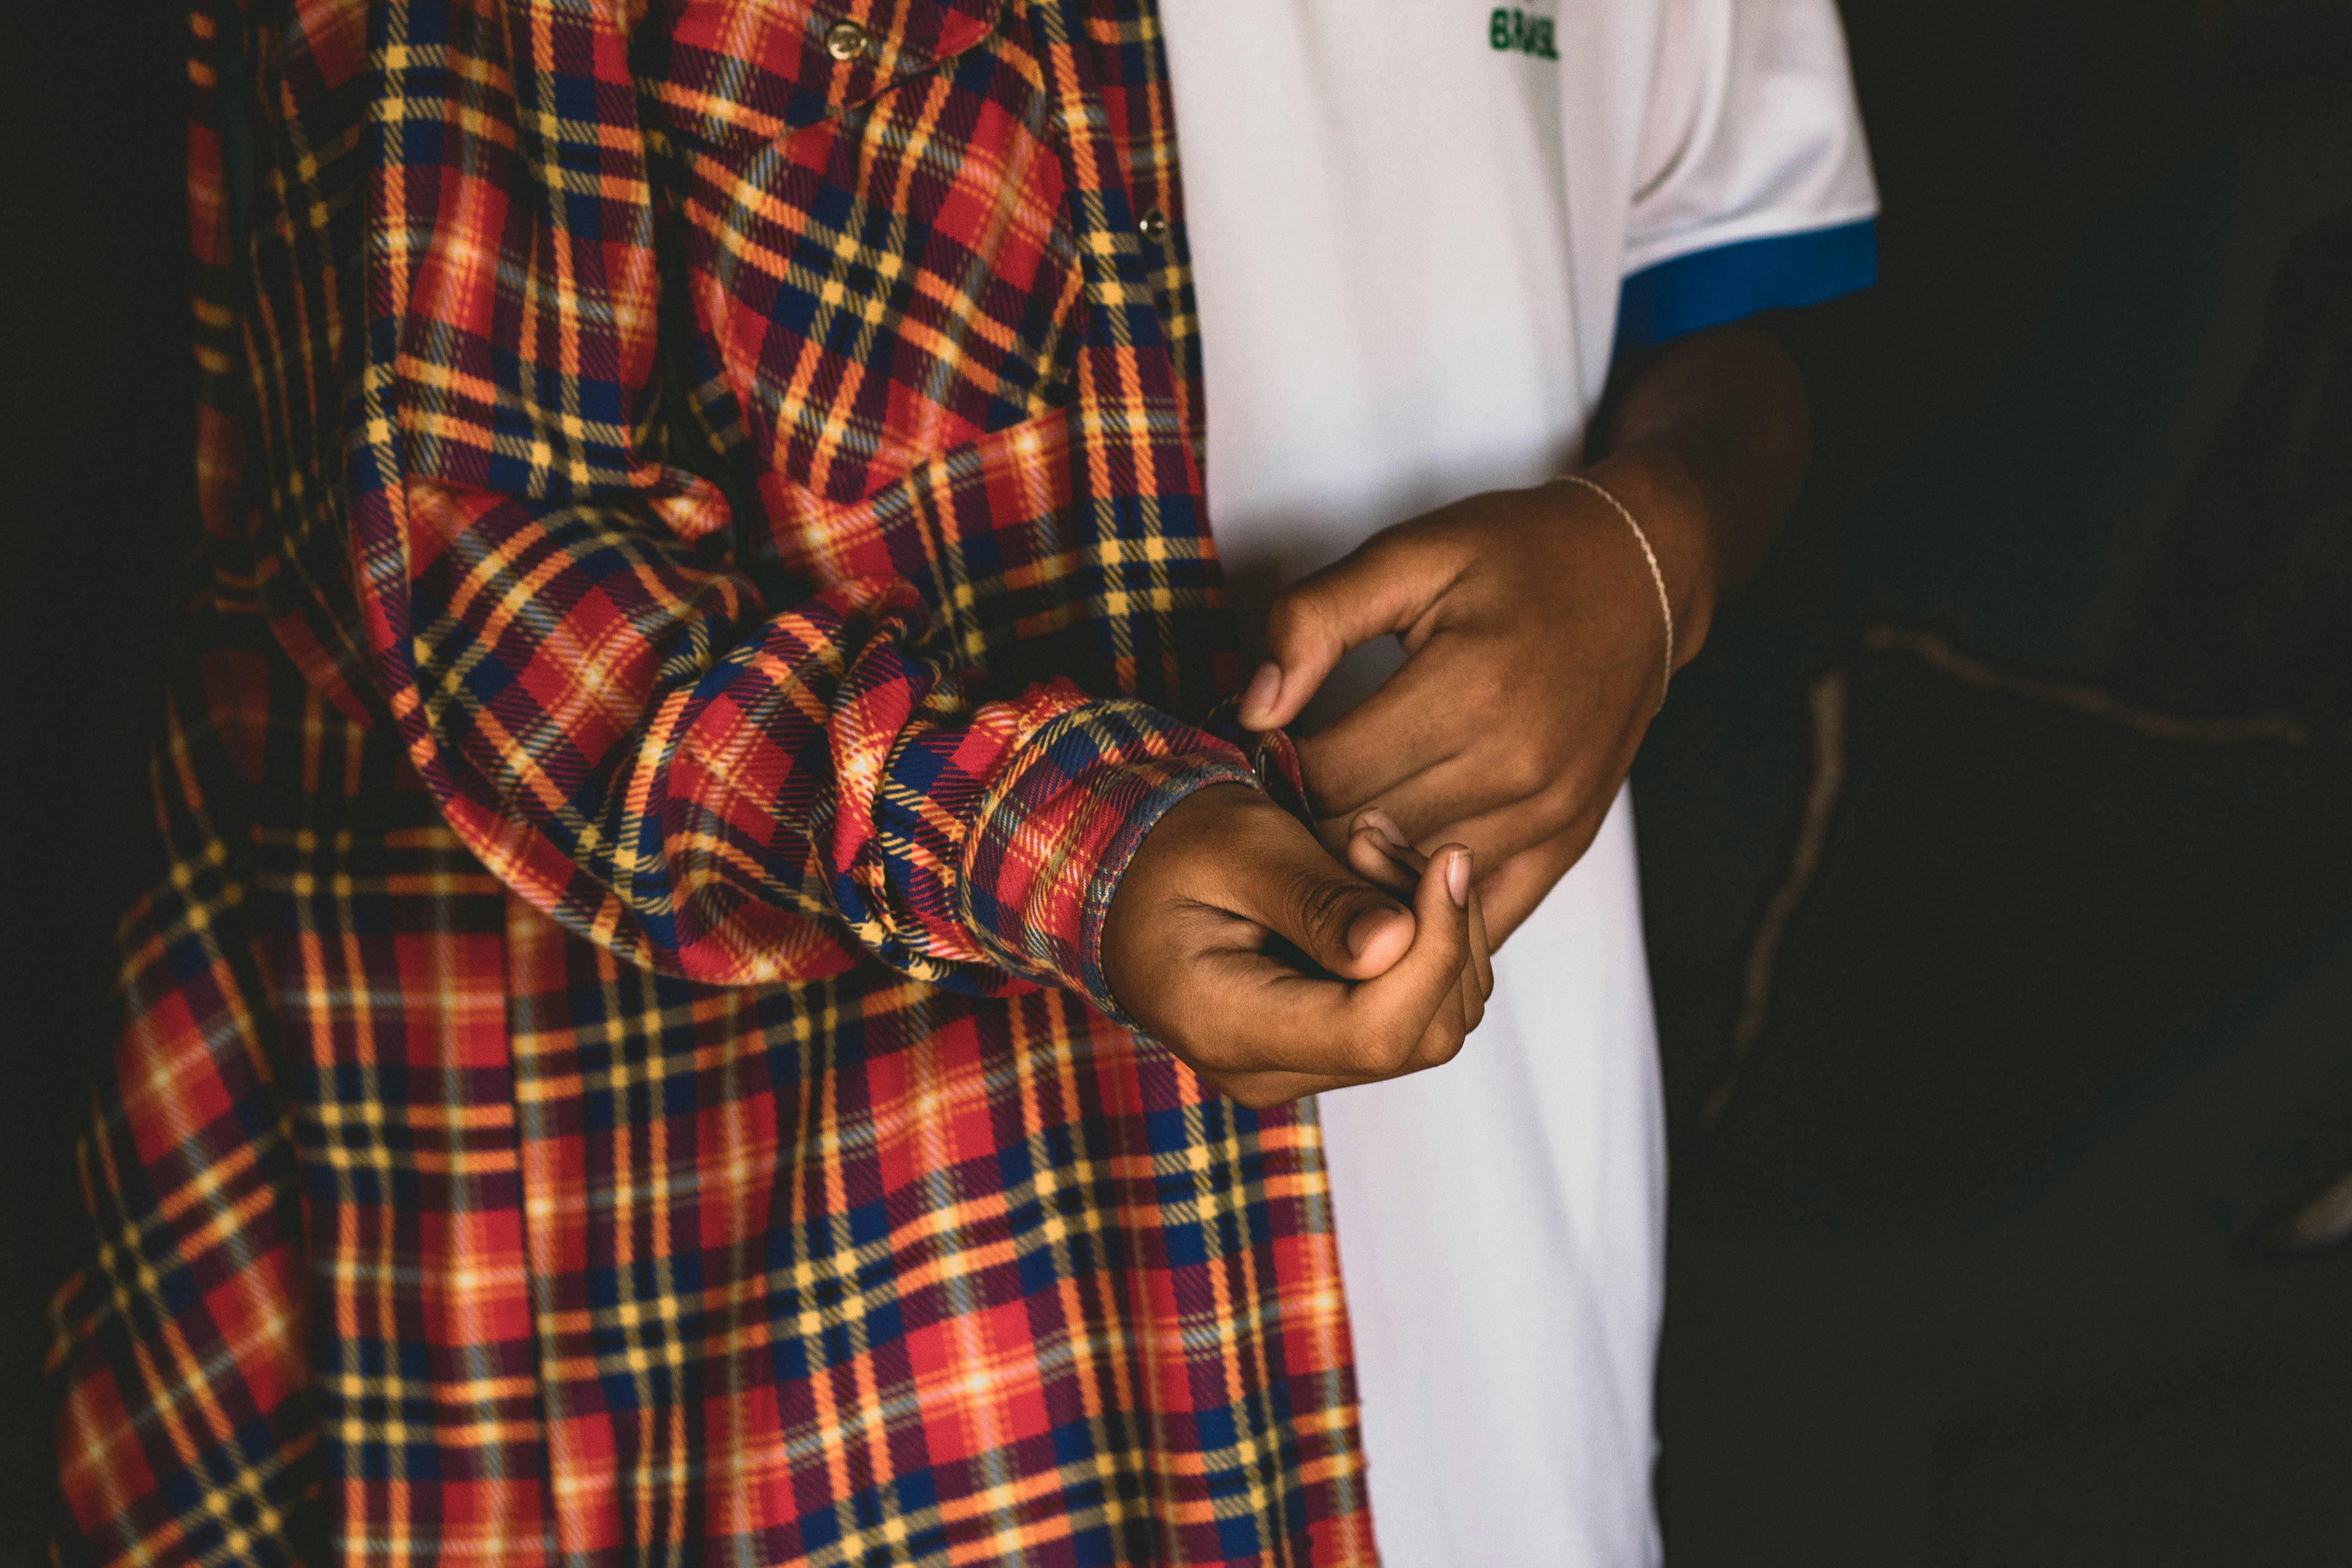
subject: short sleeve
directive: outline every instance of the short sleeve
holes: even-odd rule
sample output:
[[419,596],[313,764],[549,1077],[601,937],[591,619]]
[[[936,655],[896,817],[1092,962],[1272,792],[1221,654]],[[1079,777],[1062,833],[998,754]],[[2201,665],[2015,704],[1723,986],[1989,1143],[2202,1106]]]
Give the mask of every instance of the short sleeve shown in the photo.
[[1832,0],[1667,0],[1658,65],[1644,123],[1624,255],[1615,351],[1620,357],[1688,332],[1770,310],[1814,304],[1875,281],[1877,197],[1841,25]]

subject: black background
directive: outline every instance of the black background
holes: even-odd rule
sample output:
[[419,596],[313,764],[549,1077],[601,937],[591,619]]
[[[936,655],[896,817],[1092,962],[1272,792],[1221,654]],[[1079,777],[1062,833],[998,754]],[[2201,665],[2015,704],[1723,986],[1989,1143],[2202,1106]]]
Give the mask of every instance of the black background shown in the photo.
[[0,140],[1,398],[0,523],[0,1563],[42,1563],[50,1406],[40,1378],[47,1297],[68,1265],[79,1205],[71,1175],[72,1141],[92,1062],[100,1058],[108,932],[127,898],[143,813],[139,735],[165,583],[192,521],[193,374],[189,352],[184,198],[185,11],[155,0],[91,5],[11,5],[0,27],[6,133]]
[[[1786,843],[1801,767],[1793,698],[1802,679],[1874,608],[1936,616],[1989,652],[2094,673],[2112,656],[2202,448],[2248,367],[2272,271],[2294,234],[2352,198],[2352,6],[2336,0],[1982,0],[1968,5],[1852,0],[1843,7],[1884,195],[1882,288],[1801,327],[1817,403],[1818,473],[1789,542],[1684,683],[1638,773],[1651,942],[1677,1131],[1725,1035],[1746,940]],[[11,8],[5,27],[0,372],[0,1562],[37,1562],[50,1418],[39,1375],[46,1297],[72,1253],[71,1145],[89,1070],[100,1055],[108,928],[131,893],[142,797],[140,733],[165,583],[192,523],[183,152],[184,16],[155,0]],[[1738,1322],[1738,1302],[1676,1298],[1666,1351],[1666,1523],[1675,1562],[1926,1561],[1927,1538],[1858,1515],[1842,1549],[1836,1515],[1766,1509],[1675,1471],[1673,1454],[1738,1386],[1677,1373],[1723,1352],[1705,1325]],[[1844,1461],[1834,1433],[1769,1474],[1801,1497]],[[2065,1498],[1997,1468],[1984,1472],[2000,1507],[2064,1514]],[[1825,1409],[1870,1397],[1829,1372]],[[1677,1269],[1675,1291],[1700,1290],[1712,1273]],[[2021,1188],[2016,1223],[2032,1226],[2033,1195]],[[2092,1542],[2073,1561],[2118,1563]],[[2282,1391],[2279,1422],[2304,1417]]]

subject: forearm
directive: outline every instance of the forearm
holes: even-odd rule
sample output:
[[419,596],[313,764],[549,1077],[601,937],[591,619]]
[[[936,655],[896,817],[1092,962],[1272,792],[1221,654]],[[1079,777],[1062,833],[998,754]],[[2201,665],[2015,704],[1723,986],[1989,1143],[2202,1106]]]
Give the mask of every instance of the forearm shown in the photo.
[[1650,535],[1675,605],[1677,666],[1694,656],[1704,642],[1717,605],[1745,586],[1764,561],[1797,500],[1809,456],[1809,420],[1803,383],[1793,358],[1770,334],[1749,326],[1731,326],[1681,339],[1641,368],[1608,400],[1593,475],[1618,495]]
[[578,933],[641,966],[710,984],[771,984],[835,974],[862,954],[936,985],[989,993],[1015,982],[1060,984],[1109,1005],[1096,963],[1100,921],[1127,858],[1160,812],[1212,782],[1255,782],[1241,749],[1138,701],[1097,698],[1065,678],[980,701],[981,673],[959,663],[938,607],[905,578],[845,575],[794,604],[769,607],[747,580],[673,534],[643,500],[550,505],[497,492],[410,484],[395,514],[404,571],[369,577],[367,607],[381,626],[377,671],[417,768],[455,830],[501,880]]

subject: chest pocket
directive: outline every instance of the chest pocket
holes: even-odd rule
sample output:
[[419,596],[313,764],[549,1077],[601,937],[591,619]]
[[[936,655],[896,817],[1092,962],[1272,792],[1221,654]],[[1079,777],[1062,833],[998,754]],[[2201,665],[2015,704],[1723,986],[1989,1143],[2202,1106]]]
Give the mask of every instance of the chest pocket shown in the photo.
[[1000,0],[687,0],[646,16],[637,33],[635,63],[658,196],[681,253],[696,324],[737,399],[751,450],[761,460],[771,525],[788,526],[791,514],[861,500],[954,447],[1030,419],[1068,400],[1082,301],[1081,270],[1065,203],[1063,165],[1035,60],[999,16]]
[[737,152],[859,107],[971,49],[988,37],[999,19],[1000,0],[671,0],[651,6],[635,29],[632,64],[656,131],[712,154]]

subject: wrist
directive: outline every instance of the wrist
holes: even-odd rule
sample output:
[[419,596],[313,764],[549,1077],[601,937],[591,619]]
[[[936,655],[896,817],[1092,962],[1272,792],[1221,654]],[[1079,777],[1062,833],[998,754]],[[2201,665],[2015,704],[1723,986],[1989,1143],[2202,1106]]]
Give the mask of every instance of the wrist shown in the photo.
[[1097,700],[1078,704],[1031,734],[980,808],[963,846],[957,880],[958,914],[991,960],[1013,974],[1073,990],[1123,1023],[1101,970],[1101,937],[1112,898],[1140,843],[1168,811],[1193,793],[1223,782],[1256,786],[1248,761],[1232,746],[1131,700]]
[[1667,438],[1652,437],[1623,446],[1580,472],[1610,493],[1627,510],[1651,548],[1672,614],[1675,668],[1679,669],[1696,656],[1707,637],[1722,592],[1723,558],[1712,500],[1713,485],[1700,460]]

